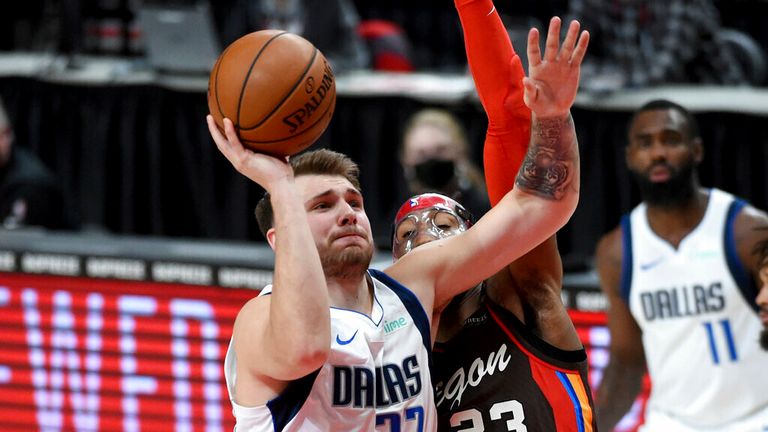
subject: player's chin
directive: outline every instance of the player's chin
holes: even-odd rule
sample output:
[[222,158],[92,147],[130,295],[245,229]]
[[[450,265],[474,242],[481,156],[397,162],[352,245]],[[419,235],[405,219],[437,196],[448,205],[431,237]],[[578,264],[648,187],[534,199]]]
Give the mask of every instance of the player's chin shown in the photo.
[[358,276],[366,271],[372,259],[373,251],[370,247],[366,248],[360,247],[349,246],[340,251],[326,255],[321,258],[323,268],[327,276],[338,277],[343,277]]
[[372,256],[372,249],[369,244],[365,243],[366,244],[351,244],[343,247],[340,253],[341,256],[350,261],[355,261],[364,260]]
[[370,243],[367,238],[357,235],[349,235],[337,238],[334,242],[336,246],[343,247],[366,247],[370,245]]
[[353,236],[347,236],[338,238],[331,242],[329,246],[329,250],[338,255],[354,255],[361,254],[365,255],[372,252],[372,244],[367,238],[355,235]]

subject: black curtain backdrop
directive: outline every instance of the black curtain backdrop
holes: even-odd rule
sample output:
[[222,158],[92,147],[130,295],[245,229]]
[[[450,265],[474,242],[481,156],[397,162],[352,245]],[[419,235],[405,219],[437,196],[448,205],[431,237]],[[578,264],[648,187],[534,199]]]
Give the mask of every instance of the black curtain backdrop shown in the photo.
[[[17,145],[30,147],[58,176],[71,194],[83,224],[115,233],[175,237],[263,241],[252,212],[263,191],[236,172],[214,146],[206,127],[207,102],[204,92],[183,92],[155,86],[88,86],[43,82],[28,78],[0,77],[0,93],[14,125]],[[347,153],[360,164],[367,209],[379,246],[388,247],[391,218],[406,194],[396,153],[401,131],[408,116],[426,105],[413,99],[397,97],[338,97],[335,118],[315,148],[324,147]],[[580,141],[582,168],[582,193],[578,211],[558,236],[567,271],[578,269],[589,261],[598,238],[617,224],[620,216],[639,201],[638,193],[627,174],[624,162],[625,127],[631,113],[574,108],[573,113]],[[768,176],[765,168],[768,161],[768,133],[765,116],[709,112],[698,114],[707,154],[700,169],[702,183],[736,193],[763,209],[768,207]],[[480,163],[486,120],[479,103],[468,102],[443,106],[462,118],[475,145],[472,156]]]

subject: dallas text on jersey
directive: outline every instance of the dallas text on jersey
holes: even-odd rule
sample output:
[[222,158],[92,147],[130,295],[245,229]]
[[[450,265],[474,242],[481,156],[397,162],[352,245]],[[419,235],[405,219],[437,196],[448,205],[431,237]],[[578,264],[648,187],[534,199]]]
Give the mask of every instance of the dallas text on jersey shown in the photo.
[[663,288],[651,292],[641,293],[640,298],[644,316],[647,321],[662,319],[677,318],[719,312],[725,308],[725,298],[722,292],[722,283],[718,282],[708,283],[677,287]]
[[416,356],[409,356],[403,360],[402,365],[394,364],[386,364],[373,370],[365,367],[337,365],[333,367],[334,372],[333,401],[333,406],[374,407],[386,407],[411,398],[419,394],[422,389],[419,364]]

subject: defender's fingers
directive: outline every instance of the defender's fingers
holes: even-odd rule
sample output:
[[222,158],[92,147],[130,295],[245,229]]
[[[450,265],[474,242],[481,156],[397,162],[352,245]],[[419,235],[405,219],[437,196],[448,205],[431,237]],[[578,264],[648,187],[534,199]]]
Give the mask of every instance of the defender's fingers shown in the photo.
[[555,60],[557,56],[559,48],[560,31],[560,27],[561,21],[559,17],[553,17],[550,21],[547,37],[544,58],[546,61],[550,62]]
[[523,78],[523,85],[525,90],[524,93],[524,101],[529,108],[533,102],[534,103],[538,98],[539,91],[533,79],[527,77]]
[[586,30],[582,31],[576,46],[571,57],[570,61],[572,65],[576,66],[580,65],[586,53],[590,38],[590,33]]
[[558,60],[564,60],[570,62],[572,54],[576,44],[579,33],[580,23],[574,19],[570,24],[565,38],[562,44],[560,53],[558,56]]
[[528,35],[528,40],[527,53],[529,64],[529,69],[528,73],[530,74],[530,67],[534,66],[538,66],[541,62],[541,53],[539,41],[539,31],[535,28],[531,28]]

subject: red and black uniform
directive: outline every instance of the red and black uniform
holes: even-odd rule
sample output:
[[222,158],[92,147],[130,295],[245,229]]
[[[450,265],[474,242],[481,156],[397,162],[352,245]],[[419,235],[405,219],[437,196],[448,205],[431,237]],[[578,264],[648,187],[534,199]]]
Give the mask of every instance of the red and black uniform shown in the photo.
[[[432,374],[436,395],[440,431],[595,431],[596,427],[592,398],[587,379],[587,360],[585,350],[564,351],[545,342],[511,312],[487,298],[482,292],[481,307],[462,323],[462,328],[446,342],[435,344],[433,354],[434,367]],[[463,28],[468,61],[481,101],[488,117],[488,127],[484,148],[484,165],[490,202],[494,206],[511,188],[529,146],[532,113],[523,102],[523,68],[491,0],[454,0]]]
[[482,431],[595,431],[596,427],[592,397],[587,378],[587,359],[585,350],[565,351],[544,342],[530,331],[514,314],[486,298],[479,309],[463,323],[462,329],[447,342],[435,344],[433,351],[434,368],[431,375],[435,384],[439,431],[459,431],[463,430]]

